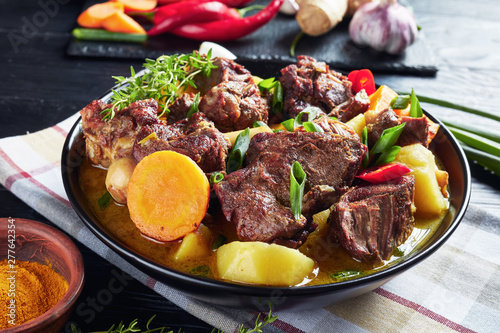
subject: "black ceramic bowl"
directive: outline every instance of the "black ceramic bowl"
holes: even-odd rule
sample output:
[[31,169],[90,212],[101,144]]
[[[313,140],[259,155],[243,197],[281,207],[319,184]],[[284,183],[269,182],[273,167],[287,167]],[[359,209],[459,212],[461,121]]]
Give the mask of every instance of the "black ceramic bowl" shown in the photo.
[[[439,249],[455,230],[463,217],[469,202],[470,194],[470,171],[465,155],[454,137],[444,126],[430,114],[426,113],[429,118],[442,125],[433,142],[432,148],[442,161],[449,175],[450,208],[438,230],[415,251],[396,264],[373,274],[354,279],[325,285],[294,287],[268,287],[245,285],[219,281],[187,274],[165,267],[150,260],[124,244],[106,230],[88,207],[79,184],[78,175],[79,165],[85,157],[85,145],[81,129],[80,120],[76,122],[69,134],[63,148],[62,157],[62,176],[66,192],[76,212],[91,231],[106,244],[133,265],[160,281],[193,297],[214,304],[235,307],[256,309],[266,311],[271,303],[274,308],[300,310],[321,307],[368,292],[384,284],[394,277],[417,264]],[[243,63],[253,74],[265,77],[276,76],[286,64],[279,62],[268,61],[268,62]],[[107,100],[110,96],[109,92],[100,98]]]

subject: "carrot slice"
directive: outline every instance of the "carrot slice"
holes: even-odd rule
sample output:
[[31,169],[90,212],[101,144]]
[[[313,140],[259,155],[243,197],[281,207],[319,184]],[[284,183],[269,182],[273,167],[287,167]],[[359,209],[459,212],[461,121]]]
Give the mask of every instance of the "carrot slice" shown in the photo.
[[77,19],[77,23],[81,26],[87,28],[102,28],[102,22],[107,18],[113,14],[117,12],[124,12],[124,5],[121,3],[108,1],[108,2],[96,4],[90,7],[80,14]]
[[133,18],[122,12],[116,12],[104,20],[102,24],[103,28],[109,31],[114,32],[129,33],[146,34],[145,29],[137,22]]
[[398,94],[393,90],[385,85],[381,85],[375,92],[369,96],[370,101],[370,105],[369,110],[371,111],[375,111],[375,113],[382,111],[389,107],[391,102]]
[[143,234],[158,241],[174,241],[197,229],[205,215],[208,207],[210,191],[210,186],[207,178],[202,170],[193,160],[186,156],[172,151],[158,151],[142,159],[137,165],[130,179],[127,191],[127,203],[132,221]]
[[135,11],[133,12],[142,11],[148,11],[154,9],[157,5],[158,0],[112,0],[123,4],[126,12]]

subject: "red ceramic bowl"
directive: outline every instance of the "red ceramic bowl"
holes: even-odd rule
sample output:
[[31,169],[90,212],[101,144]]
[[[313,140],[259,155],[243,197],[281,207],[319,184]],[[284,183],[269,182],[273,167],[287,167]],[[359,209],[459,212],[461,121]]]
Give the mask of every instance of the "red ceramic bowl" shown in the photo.
[[[8,254],[17,261],[29,261],[44,264],[50,263],[55,271],[65,278],[68,283],[68,289],[62,299],[48,311],[36,318],[23,324],[10,327],[1,331],[3,333],[21,332],[25,333],[38,332],[58,332],[67,321],[82,290],[84,279],[84,270],[82,257],[78,249],[68,236],[58,230],[46,224],[30,220],[18,218],[0,218],[0,260],[8,259]],[[11,243],[8,235],[15,235],[15,242]],[[8,253],[10,244],[15,244],[11,248],[12,252]],[[8,232],[15,229],[15,233]]]

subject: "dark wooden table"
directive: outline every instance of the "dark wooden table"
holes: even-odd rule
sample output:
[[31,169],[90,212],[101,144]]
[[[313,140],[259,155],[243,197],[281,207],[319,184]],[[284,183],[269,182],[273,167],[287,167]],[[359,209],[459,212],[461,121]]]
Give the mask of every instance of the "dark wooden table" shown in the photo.
[[[70,33],[83,6],[83,1],[69,0],[14,1],[0,0],[0,137],[24,134],[46,128],[74,114],[113,85],[112,75],[127,75],[131,65],[139,69],[143,60],[72,57],[68,56],[66,51],[71,38]],[[409,1],[422,28],[422,34],[435,56],[439,71],[435,77],[406,76],[389,74],[379,74],[375,77],[380,84],[387,84],[396,90],[407,91],[413,87],[419,94],[447,100],[499,114],[498,101],[500,94],[500,54],[499,29],[500,7],[495,0],[486,0],[478,3],[466,0],[444,1],[421,0]],[[75,312],[70,319],[83,331],[105,330],[112,324],[123,320],[127,322],[135,318],[144,323],[153,315],[157,315],[154,324],[170,326],[176,332],[180,327],[186,332],[210,332],[211,327],[177,307],[137,281],[127,279],[125,288],[104,304],[99,303],[96,298],[100,291],[106,288],[110,280],[123,273],[89,249],[77,243],[84,257],[86,278],[85,288],[77,304],[80,310]],[[492,175],[479,166],[472,164],[473,182],[472,204],[478,205],[500,215],[500,177]],[[0,186],[0,216],[27,218],[52,223]],[[424,104],[425,108],[441,117],[458,117],[474,123],[498,128],[498,124],[455,111],[446,110]]]

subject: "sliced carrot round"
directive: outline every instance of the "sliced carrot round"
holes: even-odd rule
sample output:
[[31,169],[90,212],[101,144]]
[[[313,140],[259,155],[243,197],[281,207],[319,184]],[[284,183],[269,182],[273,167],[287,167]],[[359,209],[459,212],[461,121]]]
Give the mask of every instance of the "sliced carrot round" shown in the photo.
[[122,12],[116,12],[105,19],[102,24],[103,28],[107,30],[112,32],[129,33],[146,34],[145,29],[136,21],[128,15]]
[[389,107],[391,102],[398,94],[393,90],[389,87],[385,85],[381,85],[375,92],[369,96],[370,101],[370,105],[369,110],[372,111],[379,112]]
[[158,1],[156,0],[111,0],[114,1],[119,2],[123,4],[126,12],[139,11],[148,11],[154,9],[157,5]]
[[197,229],[205,215],[208,207],[210,191],[210,186],[207,178],[199,166],[190,157],[171,151],[158,151],[146,157],[138,163],[130,179],[127,191],[127,203],[132,221],[143,234],[151,238],[161,241],[174,241]]
[[77,23],[81,26],[87,28],[102,28],[102,24],[104,20],[113,14],[117,12],[124,12],[124,4],[117,2],[106,2],[93,5],[80,14],[77,19]]

